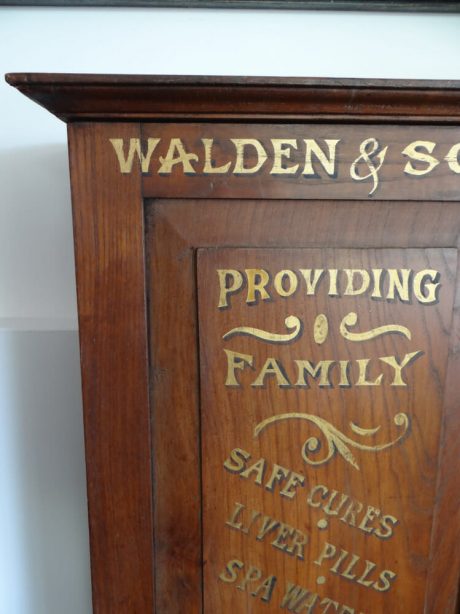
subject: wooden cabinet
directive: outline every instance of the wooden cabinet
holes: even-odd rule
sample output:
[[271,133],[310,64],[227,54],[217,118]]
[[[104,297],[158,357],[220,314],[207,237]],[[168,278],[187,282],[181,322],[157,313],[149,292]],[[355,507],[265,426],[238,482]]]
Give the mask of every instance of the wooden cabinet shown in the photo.
[[460,83],[47,75],[9,74],[8,81],[68,123],[78,291],[94,605],[95,613],[220,614],[323,613],[358,614],[447,614],[456,612],[460,557],[460,377],[458,247],[460,228]]

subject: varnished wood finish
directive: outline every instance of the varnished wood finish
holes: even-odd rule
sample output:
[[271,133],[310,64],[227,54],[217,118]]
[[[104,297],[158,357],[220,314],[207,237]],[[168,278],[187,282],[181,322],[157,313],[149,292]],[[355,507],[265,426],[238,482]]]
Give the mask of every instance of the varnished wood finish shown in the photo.
[[[164,370],[171,388],[175,373],[179,377],[185,364],[192,366],[177,393],[189,407],[200,384],[193,380],[194,357],[189,354],[187,358],[177,352],[170,353],[171,343],[176,347],[178,339],[188,329],[187,339],[194,334],[196,309],[192,284],[191,257],[193,247],[211,248],[242,245],[249,247],[268,246],[285,250],[304,247],[352,248],[357,246],[374,250],[391,248],[423,248],[429,244],[434,247],[456,248],[460,227],[457,203],[446,203],[441,210],[438,203],[423,203],[398,202],[390,203],[378,202],[374,208],[363,202],[334,202],[325,207],[324,203],[310,201],[307,207],[299,201],[282,202],[240,201],[202,201],[158,200],[148,204],[147,242],[168,256],[157,267],[163,268],[158,287],[151,285],[160,294],[165,280],[175,276],[177,295],[183,297],[182,321],[168,303],[156,315],[156,326],[164,332],[157,342],[161,352],[168,356],[168,368]],[[418,598],[424,599],[424,612],[456,612],[456,580],[460,564],[460,555],[456,536],[446,540],[445,527],[456,517],[460,503],[457,478],[443,461],[441,474],[437,475],[438,452],[447,446],[439,440],[439,418],[442,411],[443,377],[440,372],[438,382],[432,390],[439,410],[433,412],[433,404],[420,388],[425,426],[421,430],[431,437],[430,452],[423,447],[424,438],[417,438],[418,453],[408,455],[426,464],[423,471],[425,487],[434,495],[435,484],[439,480],[437,492],[446,493],[439,505],[425,501],[425,510],[433,510],[425,521],[430,528],[434,515],[435,523],[429,547],[431,529],[422,529],[421,518],[412,524],[413,536],[411,544],[425,554],[416,555],[416,549],[411,556],[423,579],[429,569],[428,582],[432,588],[424,598],[419,588],[409,584]],[[169,401],[165,413],[166,424],[160,425],[161,438],[174,433],[157,452],[157,464],[170,463],[162,476],[157,476],[157,486],[164,496],[190,501],[188,509],[192,513],[194,499],[202,496],[207,502],[206,489],[201,493],[199,486],[201,473],[200,450],[189,443],[200,439],[200,434],[190,437],[186,456],[176,455],[185,449],[184,430],[193,429],[193,423],[181,424],[181,408]],[[168,548],[163,550],[165,569],[177,568],[177,552],[183,549],[185,558],[180,564],[187,579],[194,570],[199,573],[198,565],[190,559],[188,545],[195,543],[196,552],[201,552],[201,546],[193,528],[201,520],[188,514],[183,526],[191,527],[190,540],[185,542],[180,523],[168,525]],[[368,485],[361,474],[363,493],[384,500],[392,481],[384,477],[398,472],[398,460],[391,471],[384,471],[379,460],[379,486],[376,490],[372,476],[375,472],[375,460],[362,460],[368,464],[361,472],[370,475]],[[164,584],[157,589],[164,594],[164,612],[176,611],[178,594],[185,581],[179,572],[167,577],[160,571]],[[215,417],[212,429],[201,436],[216,438],[216,445],[222,446],[227,439],[225,422],[219,422],[219,402],[211,405]],[[214,390],[222,388],[209,373],[209,369],[217,370],[216,355],[202,363],[202,381]],[[444,428],[443,438],[449,440],[449,463],[456,466],[460,455],[460,438],[454,440]],[[386,613],[385,601],[370,595],[368,603],[360,604],[364,611]],[[221,550],[207,533],[205,524],[203,557],[207,571],[207,557]],[[447,404],[442,418],[456,430],[458,421],[457,409]],[[408,602],[391,602],[391,611],[418,614],[418,605],[415,610]],[[345,483],[353,492],[354,471],[345,479],[340,469],[333,467],[332,471],[337,471],[335,485]],[[185,515],[172,504],[163,513],[163,522]],[[353,586],[348,591],[342,586],[340,596],[344,604],[353,605]],[[441,361],[446,367],[447,341],[445,336],[442,350],[439,336],[433,332],[433,338],[444,356]],[[211,339],[214,346],[219,336],[210,333],[205,324],[200,347],[206,347],[205,338]],[[404,470],[401,478],[410,480],[400,489],[410,498],[411,471]],[[390,417],[392,403],[385,393],[383,406],[378,402],[381,412]],[[453,332],[450,336],[450,359],[458,352],[458,339]],[[200,611],[200,592],[193,592],[193,599],[188,602],[193,611]],[[448,306],[443,317],[443,334],[449,337],[450,311]],[[460,387],[458,380],[449,382],[449,395],[458,398]],[[209,306],[202,305],[201,318],[204,323],[212,317]],[[238,502],[246,487],[235,484],[232,494]],[[426,338],[428,324],[420,320],[419,339]],[[383,544],[379,560],[384,560],[385,547],[392,553],[393,543]],[[452,579],[450,583],[440,582],[441,569]],[[203,586],[211,597],[214,593],[208,579]],[[224,539],[225,519],[220,515],[215,521],[220,523]],[[232,601],[230,611],[240,611],[241,603]],[[397,547],[407,550],[407,533]],[[248,601],[248,611],[258,612],[257,605]],[[220,611],[215,603],[203,612]],[[423,379],[425,370],[422,366],[416,380]],[[223,461],[221,453],[213,458],[212,467],[217,460]],[[434,237],[431,228],[433,221],[437,230]],[[410,315],[407,324],[415,331]],[[436,566],[430,567],[430,559],[438,561]],[[299,527],[305,527],[305,522],[300,516]],[[274,572],[273,561],[266,572]],[[216,299],[213,292],[205,301]],[[206,290],[213,280],[207,277]],[[172,447],[177,451],[173,456],[169,451]],[[385,341],[386,353],[390,353],[389,347]],[[242,412],[240,419],[244,420],[247,414]],[[151,306],[151,319],[156,310]],[[217,375],[222,377],[222,364]],[[193,414],[186,414],[194,423]],[[458,326],[456,315],[453,327]],[[277,454],[274,458],[283,464]],[[380,314],[379,321],[386,319]],[[241,407],[235,402],[232,407]],[[163,362],[158,369],[163,370]]]
[[[346,249],[290,249],[287,237],[285,249],[220,248],[200,251],[199,273],[202,394],[203,481],[205,582],[205,612],[266,612],[267,605],[251,596],[249,591],[230,590],[223,582],[216,586],[216,579],[233,556],[277,577],[270,608],[281,602],[290,581],[364,612],[420,613],[425,609],[425,590],[436,489],[437,464],[444,380],[446,368],[456,262],[456,250]],[[377,302],[369,298],[347,297],[331,301],[325,288],[314,297],[306,298],[302,290],[289,298],[276,297],[256,307],[245,303],[245,293],[232,297],[232,308],[220,313],[216,306],[219,288],[208,288],[217,268],[266,268],[272,271],[324,266],[325,262],[339,270],[345,263],[352,268],[391,267],[398,263],[417,269],[426,265],[441,271],[444,282],[442,309],[427,310],[422,306]],[[298,377],[294,359],[360,359],[366,356],[402,355],[413,348],[425,352],[412,368],[407,388],[391,388],[391,372],[372,362],[370,380],[383,373],[383,386],[362,389],[338,387],[337,368],[330,370],[334,387],[321,389],[312,379],[307,387],[279,388],[274,377],[268,375],[262,388],[251,387],[267,358],[275,356],[292,385]],[[311,456],[314,461],[325,459],[329,447],[319,427],[295,419],[270,426],[255,438],[254,426],[273,416],[293,412],[321,417],[353,440],[360,440],[350,429],[350,421],[365,428],[381,427],[373,443],[390,441],[399,433],[393,421],[397,411],[407,411],[411,421],[408,434],[399,444],[383,452],[351,450],[360,468],[355,468],[337,453],[327,464],[309,468],[301,457],[302,446],[310,436],[319,436],[323,448]],[[283,330],[286,314],[296,314],[305,325],[299,341],[275,347],[249,337],[236,337],[225,342],[221,338],[228,331],[240,325]],[[359,326],[366,331],[382,323],[397,322],[405,325],[413,332],[411,342],[399,336],[352,344],[339,336],[338,326],[343,316],[351,311],[359,314]],[[222,462],[237,445],[253,455],[247,467],[264,457],[268,464],[260,484],[256,483],[257,469],[246,479],[222,470]],[[358,528],[368,504],[401,520],[391,538],[381,539]],[[326,541],[360,557],[352,569],[355,582],[328,571],[336,560],[315,565]],[[223,347],[255,357],[253,368],[240,372],[241,388],[225,389],[226,361]],[[392,590],[380,593],[355,583],[366,568],[363,558],[378,565],[367,581],[376,580],[383,569],[399,570]],[[266,491],[274,462],[302,476],[305,484],[282,496],[287,479]],[[289,553],[293,538],[277,540],[280,524],[260,538],[265,514],[278,523],[282,521],[300,533],[302,546]],[[318,484],[329,489],[323,509],[334,488],[339,491],[330,505],[333,516],[306,502]],[[317,314],[328,314],[329,336],[321,347],[313,341],[313,323]],[[261,514],[246,534],[228,525],[237,503],[246,506],[234,523],[248,528],[254,510]],[[367,531],[378,530],[378,520],[369,521]],[[350,365],[350,381],[357,376],[357,364]],[[448,611],[447,604],[438,598],[439,611]],[[342,572],[353,559],[350,553],[343,564]],[[320,531],[316,525],[327,520],[328,526]],[[322,577],[328,578],[324,587],[315,582]],[[347,214],[344,206],[336,223]],[[439,375],[435,378],[426,378],[427,371]],[[352,504],[357,512],[346,514]],[[316,493],[314,506],[322,501]],[[219,475],[222,483],[214,487]]]
[[[176,233],[166,226],[154,207],[147,209],[146,239],[148,260],[150,264],[148,279],[151,359],[151,389],[154,461],[155,541],[156,563],[155,576],[158,612],[180,612],[185,603],[189,614],[198,614],[201,610],[202,597],[201,502],[199,432],[199,400],[195,281],[195,257],[193,245],[183,240],[180,229]],[[171,283],[175,289],[171,295]]]
[[[104,150],[107,131],[114,128],[101,125],[80,124],[69,127],[70,164],[74,178],[72,187],[83,398],[85,413],[85,433],[91,548],[93,602],[95,614],[153,612],[153,549],[150,418],[148,395],[148,368],[143,237],[143,214],[140,180],[135,175],[128,179],[111,175],[111,161]],[[131,126],[116,125],[117,132],[133,131]]]
[[456,81],[324,79],[250,77],[199,77],[112,75],[82,75],[14,73],[5,76],[9,83],[65,121],[88,120],[155,120],[180,119],[184,121],[199,120],[283,120],[291,120],[364,122],[368,121],[420,123],[453,123],[460,120],[460,83]]
[[[248,126],[238,123],[211,126],[205,123],[181,125],[176,123],[159,125],[150,123],[142,126],[143,141],[149,138],[160,138],[147,173],[143,173],[143,191],[145,196],[177,198],[186,197],[192,192],[195,197],[210,198],[226,198],[230,193],[232,198],[287,199],[327,199],[399,200],[402,193],[407,200],[460,201],[460,186],[459,175],[451,171],[444,159],[453,144],[460,142],[460,129],[456,127],[408,126],[403,130],[395,126],[317,124],[265,124]],[[268,154],[268,160],[256,174],[240,175],[229,173],[209,175],[203,171],[204,154],[200,139],[213,137],[213,164],[220,167],[235,159],[235,146],[230,139],[242,137],[257,140]],[[376,138],[382,148],[388,147],[375,192],[370,195],[374,185],[371,177],[362,181],[353,181],[349,175],[353,162],[362,156],[359,146],[369,138]],[[328,140],[339,140],[336,151],[337,170],[332,177],[316,162],[314,176],[305,176],[301,172],[305,156],[302,146],[304,139],[315,139],[321,144]],[[408,144],[421,138],[436,143],[433,154],[440,163],[426,176],[410,177],[403,171],[409,159],[403,153]],[[171,140],[179,135],[187,151],[196,153],[199,159],[194,165],[197,174],[187,176],[177,167],[168,175],[159,174],[160,158],[166,155]],[[282,175],[271,172],[270,155],[273,156],[272,139],[291,139],[298,147],[291,150],[286,166],[299,165],[298,171],[292,175]],[[257,163],[254,147],[248,147],[246,164],[249,168]]]
[[[281,607],[282,590],[289,581],[341,603],[329,611],[374,614],[455,614],[460,564],[460,420],[458,251],[460,228],[460,175],[445,160],[452,145],[460,141],[460,85],[455,82],[416,82],[22,74],[7,76],[10,83],[69,123],[69,130],[84,403],[94,609],[99,614],[244,614],[295,610]],[[373,301],[368,297],[291,296],[249,306],[235,294],[231,311],[216,308],[217,268],[299,268],[304,264],[324,268],[432,268],[441,271],[441,302],[424,307],[416,301]],[[204,137],[217,140],[212,165],[225,165],[232,155],[231,138],[257,138],[270,153],[270,139],[341,138],[337,173],[326,174],[317,163],[312,176],[274,177],[265,166],[253,176],[204,173],[202,158],[188,175],[176,164],[170,173],[159,173],[159,157],[166,157],[171,138],[181,138],[187,151],[198,151]],[[425,352],[407,372],[408,388],[326,388],[293,389],[274,386],[272,377],[260,391],[250,387],[264,356],[282,356],[291,381],[293,358],[334,359],[401,355],[416,348]],[[328,420],[340,431],[350,433],[350,423],[374,431],[372,442],[392,441],[398,430],[394,415],[407,409],[411,427],[404,440],[383,451],[352,450],[359,470],[338,450],[327,465],[311,468],[298,453],[311,430],[303,425],[271,427],[262,438],[251,436],[256,422],[288,410],[300,412],[307,402],[309,413]],[[331,516],[327,528],[318,529],[319,510],[306,504],[309,487],[323,483],[399,518],[393,537],[383,541]],[[228,507],[237,501],[309,533],[304,561],[225,524]],[[306,476],[298,499],[285,498],[223,468],[231,447],[241,447]],[[380,592],[342,577],[313,562],[326,541],[399,574],[390,592]],[[279,333],[290,311],[305,321],[299,344],[270,345],[244,336],[223,340],[226,329],[247,325]],[[252,593],[257,585],[219,579],[231,557],[276,575],[278,584],[267,604]],[[389,147],[376,191],[370,196],[371,180],[351,180],[350,168],[368,136]],[[337,333],[340,320],[349,310],[359,313],[358,331],[396,323],[411,330],[412,338],[392,334],[351,347]],[[160,139],[158,150],[142,173],[138,161],[124,174],[109,139]],[[425,176],[405,174],[404,146],[418,140],[435,143],[439,164]],[[254,356],[255,370],[240,371],[244,389],[225,387],[225,346]],[[329,315],[329,340],[322,345],[311,340],[312,320],[319,312]],[[325,576],[326,584],[315,584],[319,573]],[[311,614],[324,611],[317,603]]]

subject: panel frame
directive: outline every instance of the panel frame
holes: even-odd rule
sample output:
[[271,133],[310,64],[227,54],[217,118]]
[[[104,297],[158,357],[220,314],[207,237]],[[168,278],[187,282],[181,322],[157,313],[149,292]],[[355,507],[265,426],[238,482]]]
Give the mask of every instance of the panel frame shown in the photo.
[[[282,205],[288,210],[287,217],[291,222],[286,229],[270,211],[281,201],[237,200],[239,201],[162,199],[152,199],[146,205],[146,235],[149,236],[149,226],[154,223],[159,243],[156,248],[159,257],[172,246],[174,251],[168,251],[168,259],[194,262],[193,252],[200,248],[229,247],[267,247],[266,238],[270,240],[270,247],[312,248],[325,246],[340,248],[400,248],[453,247],[457,249],[457,273],[460,262],[458,247],[460,232],[459,203],[449,203],[450,224],[447,213],[443,228],[438,226],[438,232],[434,243],[424,215],[424,232],[410,232],[408,224],[419,222],[418,207],[429,207],[435,211],[439,203],[380,202],[382,218],[391,219],[387,212],[392,208],[407,221],[401,225],[401,217],[393,216],[393,225],[376,225],[381,231],[370,236],[367,223],[360,227],[352,221],[366,214],[373,217],[368,203],[360,201],[336,201],[336,207],[347,207],[347,215],[351,216],[350,233],[344,231],[339,215],[331,216],[335,230],[331,235],[321,231],[325,207],[322,201],[287,201]],[[452,516],[458,519],[457,529],[460,540],[460,493],[456,485],[455,471],[448,471],[449,464],[454,462],[460,472],[460,417],[455,407],[455,400],[460,394],[460,380],[455,377],[460,349],[460,285],[457,278],[448,361],[448,372],[444,404],[437,491],[446,493],[438,502],[434,513],[430,567],[435,569],[428,572],[425,611],[452,614],[458,610],[458,596],[457,589],[460,570],[460,555],[455,540],[447,540],[443,528]],[[164,592],[166,597],[158,611],[176,611],[179,603],[176,598],[187,579],[176,576],[166,581]],[[191,430],[185,435],[195,441],[195,458],[187,458],[190,468],[197,470],[192,483],[201,486],[201,471],[200,432]],[[189,287],[193,281],[179,274],[174,284],[180,291],[181,297],[190,299],[197,291]],[[310,223],[316,213],[317,219],[315,227],[320,233],[311,232],[315,239],[307,242],[298,231]],[[188,605],[194,614],[202,611],[203,582],[194,594],[195,601]],[[191,338],[197,334],[197,308],[195,302],[189,301],[189,316],[193,327]],[[189,382],[189,395],[199,390],[199,373],[197,359],[192,367],[196,379]],[[159,293],[171,283],[171,279],[160,279],[158,274],[150,277],[148,284],[160,284]],[[155,325],[162,330],[173,330],[176,321],[167,322],[167,318]],[[187,571],[198,577],[200,561],[195,557],[195,569]],[[168,476],[175,485],[182,469],[177,466],[178,472]],[[163,563],[172,568],[175,559],[166,557]],[[178,552],[182,539],[171,547],[171,552]],[[200,225],[193,222],[197,214],[205,223]],[[195,519],[195,528],[201,528],[201,516]],[[227,204],[227,216],[218,210]],[[195,542],[197,548],[202,547],[202,537]],[[200,419],[196,414],[195,425],[199,429]],[[201,497],[201,491],[197,491],[195,497]],[[214,213],[205,210],[214,207]],[[172,405],[168,411],[174,412]],[[249,211],[249,202],[253,210]]]

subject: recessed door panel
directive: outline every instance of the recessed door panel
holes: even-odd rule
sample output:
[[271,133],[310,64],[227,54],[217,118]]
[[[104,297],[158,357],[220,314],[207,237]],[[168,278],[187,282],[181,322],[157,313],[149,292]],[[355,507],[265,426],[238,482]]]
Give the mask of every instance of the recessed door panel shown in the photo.
[[252,612],[396,612],[417,614],[423,612],[435,505],[444,393],[457,258],[457,249],[276,249],[215,248],[198,250],[197,266],[200,345],[204,611],[209,613]]

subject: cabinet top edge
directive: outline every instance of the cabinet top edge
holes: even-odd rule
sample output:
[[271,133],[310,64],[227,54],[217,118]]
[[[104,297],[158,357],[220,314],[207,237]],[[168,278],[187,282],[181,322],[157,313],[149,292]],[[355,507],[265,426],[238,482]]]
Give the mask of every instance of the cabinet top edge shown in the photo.
[[310,87],[314,86],[327,87],[343,86],[360,88],[367,87],[406,89],[422,88],[451,89],[460,89],[460,80],[390,79],[378,78],[372,79],[354,78],[254,76],[187,75],[109,74],[83,73],[37,73],[22,72],[18,73],[7,73],[5,77],[8,83],[17,87],[22,84],[38,85],[52,84],[57,86],[66,84],[83,85],[100,85],[126,86],[143,84],[147,85],[189,85],[194,83],[207,86],[218,85],[254,85],[268,86],[272,85]]
[[456,122],[460,120],[460,80],[429,80],[269,77],[86,74],[46,73],[9,73],[4,77],[8,83],[64,121],[128,121],[184,119],[241,121],[247,119],[329,119],[346,120],[413,119]]

